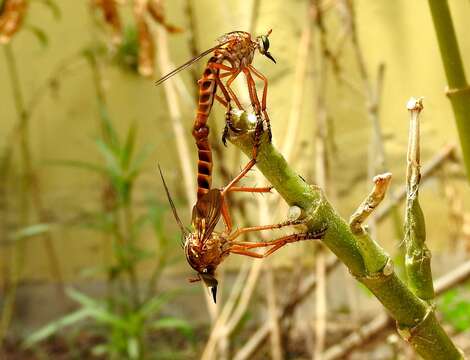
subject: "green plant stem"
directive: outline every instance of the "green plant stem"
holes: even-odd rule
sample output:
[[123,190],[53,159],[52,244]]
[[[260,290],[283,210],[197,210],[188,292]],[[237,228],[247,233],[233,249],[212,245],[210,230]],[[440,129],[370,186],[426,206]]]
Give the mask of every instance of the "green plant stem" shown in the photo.
[[[135,256],[133,253],[135,249],[134,246],[133,221],[133,217],[131,197],[130,196],[123,208],[123,222],[125,225],[125,237],[127,244],[126,244],[129,250],[127,260],[129,265],[127,270],[129,278],[130,288],[130,294],[132,298],[133,303],[136,309],[140,306],[140,294],[138,279],[136,272],[136,263],[132,257]],[[132,191],[131,189],[128,191]]]
[[[348,225],[336,212],[327,200],[319,187],[309,185],[291,169],[283,157],[271,144],[267,142],[264,134],[259,150],[257,161],[258,168],[290,206],[296,205],[304,211],[307,230],[312,232],[326,229],[323,242],[349,269],[351,273],[371,291],[387,309],[392,317],[396,320],[401,334],[424,359],[462,359],[462,355],[441,327],[435,317],[433,308],[413,294],[398,277],[393,270],[393,266],[390,258],[380,246],[369,237],[365,236],[359,239],[352,234]],[[231,135],[230,141],[242,150],[247,156],[251,156],[253,143],[252,136],[254,123],[248,121],[246,114],[241,116],[233,115],[232,120],[235,127],[243,130],[238,136]]]
[[[20,185],[20,226],[26,226],[29,224],[31,215],[30,206],[30,200],[39,218],[39,221],[47,221],[42,204],[41,194],[34,173],[32,161],[31,150],[29,144],[29,124],[30,114],[26,108],[17,66],[16,65],[17,61],[11,44],[7,44],[3,46],[16,110],[18,119],[18,123],[15,127],[13,136],[19,143],[22,166],[22,175]],[[22,271],[24,265],[25,239],[15,241],[14,249],[11,288],[9,288],[3,308],[0,323],[0,343],[8,328],[14,312],[16,294]],[[58,282],[58,291],[60,296],[63,297],[62,274],[59,262],[50,233],[47,233],[42,236],[46,253],[47,253],[52,274]],[[7,147],[6,154],[10,155],[11,149]],[[9,146],[14,146],[12,142]]]
[[405,220],[404,224],[405,234],[404,240],[405,246],[405,265],[408,284],[412,292],[422,299],[430,302],[434,297],[434,292],[431,268],[431,253],[425,243],[426,238],[425,221],[418,197],[419,193],[419,187],[421,175],[420,170],[420,128],[419,115],[422,110],[422,99],[416,99],[412,98],[408,103],[408,108],[410,112],[410,124],[408,150],[407,159],[406,185],[407,192],[405,212]]
[[447,0],[429,0],[429,4],[444,67],[449,87],[447,94],[451,102],[457,126],[468,180],[470,181],[470,88],[467,82],[461,57],[453,24]]

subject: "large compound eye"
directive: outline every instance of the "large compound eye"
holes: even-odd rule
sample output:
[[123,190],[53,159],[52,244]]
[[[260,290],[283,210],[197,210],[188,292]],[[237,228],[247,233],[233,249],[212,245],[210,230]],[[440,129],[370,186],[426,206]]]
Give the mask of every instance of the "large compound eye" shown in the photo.
[[262,40],[263,48],[264,52],[267,52],[269,48],[270,44],[269,42],[269,38],[266,36],[262,36]]

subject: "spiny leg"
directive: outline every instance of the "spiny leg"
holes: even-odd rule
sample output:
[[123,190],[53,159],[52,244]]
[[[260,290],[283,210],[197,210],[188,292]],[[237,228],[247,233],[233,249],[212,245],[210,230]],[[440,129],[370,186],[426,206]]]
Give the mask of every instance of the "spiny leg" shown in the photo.
[[[225,195],[225,193],[221,192],[222,203],[221,210],[222,217],[226,227],[226,231],[229,235],[232,231],[233,226],[231,218]],[[259,192],[257,193],[266,192],[270,192],[273,187],[265,187],[261,188],[251,187],[233,187],[233,186],[228,189],[228,191],[233,192]],[[251,230],[245,230],[251,228],[242,228],[246,232]]]
[[222,107],[223,105],[226,109],[228,106],[228,102],[224,99],[218,95],[216,93],[215,98],[216,100],[222,104]]
[[260,193],[264,193],[271,192],[271,191],[273,187],[272,186],[266,187],[240,187],[234,186],[229,189],[229,192],[241,192]]
[[263,114],[267,124],[267,128],[269,140],[271,143],[272,137],[270,121],[270,120],[266,110],[267,106],[267,95],[268,83],[268,79],[252,65],[251,64],[247,67],[253,72],[253,74],[263,81],[264,84],[263,91],[261,106],[261,110]]
[[[298,233],[282,237],[272,241],[266,242],[253,243],[247,242],[234,242],[231,246],[229,251],[232,253],[235,253],[248,256],[252,256],[251,254],[256,254],[261,256],[253,256],[255,257],[266,257],[270,255],[287,244],[304,240],[317,239],[321,239],[324,234],[326,230],[322,230],[321,232],[309,233]],[[258,254],[249,250],[251,249],[261,247],[268,247],[273,246],[263,254]]]
[[223,197],[233,186],[239,181],[240,181],[256,163],[256,159],[251,159],[245,166],[242,170],[235,178],[231,180],[229,184],[222,189],[221,194]]
[[[230,85],[238,75],[241,71],[235,68],[218,63],[210,63],[209,65],[212,69],[225,70],[226,72],[218,75],[217,82],[219,86],[224,94],[224,96],[227,100],[230,99],[234,101],[240,110],[244,111],[244,109],[235,93],[230,87]],[[224,86],[220,79],[224,78],[229,76],[231,77],[227,81],[227,86]]]
[[229,133],[229,129],[230,129],[236,133],[240,131],[240,130],[235,127],[232,122],[231,117],[231,103],[223,99],[223,98],[216,94],[214,98],[226,108],[225,117],[225,124],[222,136],[222,141],[225,147],[227,145],[226,142]]
[[[231,241],[235,239],[241,235],[249,232],[253,232],[278,229],[289,226],[301,224],[303,220],[294,220],[290,221],[286,221],[281,223],[265,225],[256,226],[250,227],[246,227],[238,229],[236,231],[229,235],[229,240]],[[258,243],[253,243],[243,242],[243,244],[260,244]],[[240,242],[236,242],[236,244],[241,244]]]
[[[216,77],[216,82],[223,95],[225,99],[224,101],[220,96],[216,95],[215,99],[222,103],[226,108],[225,117],[225,124],[222,139],[224,146],[226,146],[226,139],[228,135],[228,132],[229,128],[234,131],[238,130],[232,125],[231,118],[231,101],[232,99],[229,94],[227,90],[220,79],[220,77]],[[226,74],[221,75],[225,76]]]
[[[225,123],[224,130],[222,136],[222,141],[225,147],[227,145],[226,142],[227,136],[228,138],[229,129],[235,132],[240,132],[233,124],[231,118],[231,100],[234,100],[239,108],[243,109],[238,99],[233,92],[229,93],[227,89],[220,79],[221,77],[225,77],[229,75],[234,76],[231,72],[229,73],[225,73],[220,76],[216,79],[217,84],[222,92],[225,98],[226,107],[225,118]],[[220,101],[216,95],[216,99]],[[214,66],[218,64],[213,64]],[[233,96],[229,95],[232,94]]]
[[247,256],[257,258],[263,258],[264,256],[255,252],[246,250],[238,249],[230,249],[230,253]]
[[227,80],[226,85],[227,89],[230,94],[232,98],[236,103],[240,110],[244,111],[244,109],[235,93],[231,87],[231,85],[238,75],[239,75],[241,71],[239,68],[238,70],[234,69],[232,72],[232,76]]
[[225,196],[222,195],[222,201],[221,212],[223,220],[225,224],[227,233],[230,233],[232,230],[232,222],[228,207],[225,197]]
[[256,159],[258,153],[258,149],[260,144],[261,136],[263,132],[263,120],[261,116],[261,106],[257,94],[255,83],[248,68],[244,68],[243,71],[245,75],[247,82],[250,98],[252,105],[254,109],[257,120],[254,135],[254,143],[252,155],[252,159]]
[[[232,231],[232,222],[227,203],[225,193],[227,192],[221,192],[221,197],[222,201],[221,212],[223,220],[226,226],[226,231],[229,235]],[[234,192],[255,192],[259,193],[266,192],[270,192],[273,187],[263,187],[259,188],[253,187],[237,187],[231,186],[227,191]],[[242,229],[248,229],[247,227]]]

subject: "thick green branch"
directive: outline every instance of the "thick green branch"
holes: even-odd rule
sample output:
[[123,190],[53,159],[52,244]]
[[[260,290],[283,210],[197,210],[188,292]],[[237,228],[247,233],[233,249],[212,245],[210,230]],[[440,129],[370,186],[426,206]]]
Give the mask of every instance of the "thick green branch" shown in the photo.
[[429,4],[440,50],[448,83],[447,95],[449,96],[457,125],[461,145],[468,179],[470,182],[470,88],[467,82],[452,20],[447,0],[429,0]]
[[[257,167],[270,182],[290,206],[296,205],[304,211],[307,226],[309,231],[314,231],[327,228],[323,241],[326,246],[337,255],[355,277],[369,288],[395,319],[405,338],[419,353],[424,359],[462,359],[462,356],[435,319],[433,308],[413,294],[398,277],[393,270],[391,259],[378,244],[368,237],[363,238],[360,243],[351,231],[348,224],[338,215],[325,197],[320,188],[308,184],[297,174],[289,166],[285,160],[272,144],[267,143],[265,136],[261,143],[257,160]],[[247,121],[247,116],[244,114],[231,116],[235,127],[242,129],[241,133],[236,136],[232,134],[230,140],[248,156],[252,155],[253,137],[252,139],[253,122]],[[379,263],[370,259],[382,259]],[[375,264],[367,267],[366,264]]]

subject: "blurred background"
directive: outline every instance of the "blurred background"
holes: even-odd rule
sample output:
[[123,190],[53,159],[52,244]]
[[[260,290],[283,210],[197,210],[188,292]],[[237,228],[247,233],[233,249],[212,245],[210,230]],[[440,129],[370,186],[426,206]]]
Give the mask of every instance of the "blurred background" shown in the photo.
[[[381,305],[324,246],[310,242],[291,244],[264,261],[232,256],[219,268],[219,301],[215,307],[200,284],[189,284],[187,278],[194,276],[180,248],[180,235],[158,176],[157,163],[161,166],[183,222],[189,225],[191,210],[196,198],[196,151],[191,133],[199,78],[208,59],[204,59],[156,88],[154,80],[215,44],[219,35],[239,29],[259,35],[272,29],[270,50],[277,64],[257,54],[253,65],[269,78],[268,108],[273,130],[273,142],[307,182],[321,184],[337,211],[347,220],[371,189],[373,175],[389,171],[393,173],[392,185],[386,198],[368,224],[372,236],[392,255],[399,273],[403,266],[403,195],[409,120],[405,102],[412,96],[424,96],[421,131],[422,186],[420,192],[435,279],[439,279],[470,260],[470,191],[463,167],[453,113],[444,91],[446,80],[427,1],[305,0],[285,1],[145,0],[0,0],[0,297],[1,359],[342,359],[413,359],[412,350],[396,334]],[[436,301],[440,319],[458,345],[470,355],[470,287],[466,275],[443,290]],[[285,221],[288,208],[276,192],[262,196],[235,194],[228,199],[236,227]],[[225,148],[220,141],[225,110],[216,102],[209,121],[214,155],[214,187],[224,186],[248,159],[230,144]],[[449,2],[463,60],[470,59],[470,41],[467,35],[470,1],[456,0]],[[252,186],[269,185],[255,170],[244,181]],[[234,87],[245,105],[249,103],[242,76]],[[281,235],[270,231],[265,239]]]

